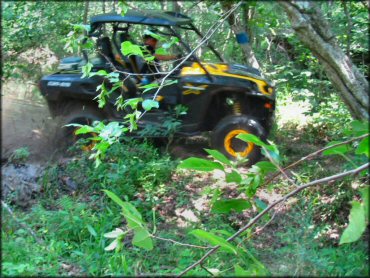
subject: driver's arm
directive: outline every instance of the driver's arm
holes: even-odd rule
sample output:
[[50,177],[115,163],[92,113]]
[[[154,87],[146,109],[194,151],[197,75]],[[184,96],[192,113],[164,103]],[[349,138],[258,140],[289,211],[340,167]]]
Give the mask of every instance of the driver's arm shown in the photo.
[[177,59],[177,56],[175,55],[164,55],[154,54],[154,55],[156,58],[157,59],[160,61],[166,61],[173,60]]

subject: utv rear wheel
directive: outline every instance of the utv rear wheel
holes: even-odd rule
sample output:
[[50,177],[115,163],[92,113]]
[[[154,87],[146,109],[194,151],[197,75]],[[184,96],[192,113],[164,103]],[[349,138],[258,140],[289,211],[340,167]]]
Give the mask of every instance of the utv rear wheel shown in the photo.
[[[75,131],[80,127],[68,127],[65,125],[73,124],[92,125],[94,121],[100,121],[104,119],[104,115],[96,105],[96,107],[91,104],[78,103],[74,103],[67,106],[63,114],[64,114],[62,122],[63,135],[62,137],[67,147],[71,146],[75,143],[81,138],[87,138],[97,135],[93,133],[82,135],[75,135]],[[83,146],[82,145],[82,150],[89,150],[93,147],[94,143],[89,143]]]
[[226,117],[219,122],[212,133],[212,147],[218,150],[227,156],[230,160],[236,160],[238,156],[248,159],[247,165],[250,166],[257,162],[261,157],[261,148],[252,143],[248,143],[236,138],[237,135],[242,134],[253,134],[265,141],[266,133],[264,129],[255,119],[244,116],[231,115]]

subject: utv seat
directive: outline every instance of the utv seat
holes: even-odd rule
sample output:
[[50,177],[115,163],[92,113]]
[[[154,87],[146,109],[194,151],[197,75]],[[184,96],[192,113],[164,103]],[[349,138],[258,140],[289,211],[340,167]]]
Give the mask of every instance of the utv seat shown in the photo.
[[100,51],[101,51],[100,55],[103,60],[107,60],[115,66],[119,66],[119,65],[115,59],[113,52],[112,46],[110,41],[109,37],[103,37],[98,40],[97,45]]

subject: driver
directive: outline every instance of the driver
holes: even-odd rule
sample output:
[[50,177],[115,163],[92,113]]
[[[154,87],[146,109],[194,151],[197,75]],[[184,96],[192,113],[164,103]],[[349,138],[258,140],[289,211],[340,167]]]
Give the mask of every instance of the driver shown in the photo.
[[[159,70],[156,68],[155,63],[161,61],[167,61],[176,59],[178,57],[175,55],[164,55],[156,54],[155,52],[155,48],[156,50],[158,40],[152,36],[148,34],[143,35],[143,40],[144,46],[149,53],[150,54],[155,57],[154,61],[153,62],[147,61],[142,69],[142,73],[157,73]],[[157,74],[152,76],[146,76],[141,80],[141,84],[145,85],[148,84],[153,81],[156,76],[157,78]]]
[[144,45],[151,55],[155,56],[156,60],[163,61],[167,61],[176,59],[178,57],[175,55],[160,55],[155,53],[155,48],[156,50],[158,40],[150,35],[149,34],[145,34],[143,38],[144,42]]

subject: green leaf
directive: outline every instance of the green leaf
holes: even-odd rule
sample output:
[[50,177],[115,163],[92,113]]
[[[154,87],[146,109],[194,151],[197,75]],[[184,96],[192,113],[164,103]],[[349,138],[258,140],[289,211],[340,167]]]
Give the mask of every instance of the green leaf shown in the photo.
[[147,230],[142,228],[143,229],[135,229],[134,232],[134,236],[132,241],[133,245],[137,246],[149,251],[153,249],[153,242],[148,231]]
[[125,202],[122,201],[117,195],[112,192],[108,190],[101,190],[104,192],[109,196],[107,197],[110,197],[115,203],[119,205],[123,208],[125,207]]
[[129,41],[123,41],[121,45],[121,51],[123,55],[128,56],[133,55],[137,55],[141,57],[144,57],[144,55],[140,46],[133,44]]
[[125,107],[129,106],[133,109],[137,109],[137,107],[138,103],[142,101],[144,99],[140,98],[132,98],[125,100],[125,101],[123,105],[123,107]]
[[89,32],[91,28],[90,25],[76,24],[74,24],[73,27],[75,32],[81,32],[85,31]]
[[118,2],[117,9],[117,13],[121,15],[121,16],[125,16],[126,12],[127,14],[128,8],[128,4],[127,6],[126,1],[121,0],[119,1]]
[[168,55],[168,53],[165,48],[161,47],[162,48],[158,48],[155,50],[155,54],[160,55]]
[[94,131],[94,128],[90,126],[86,125],[83,126],[77,130],[75,131],[75,135],[77,135],[89,133]]
[[244,199],[223,199],[225,200],[220,200],[215,202],[212,207],[212,212],[217,213],[230,213],[233,209],[237,212],[241,212],[246,209],[251,208],[251,203],[248,201]]
[[242,178],[240,174],[234,170],[230,173],[227,173],[226,176],[226,182],[230,183],[234,182],[238,184],[242,181]]
[[268,205],[264,202],[258,198],[255,198],[255,202],[257,206],[260,210],[262,210],[266,209]]
[[370,187],[368,185],[367,187],[360,189],[360,193],[362,198],[364,209],[366,222],[369,222],[369,191]]
[[124,209],[123,208],[122,214],[125,218],[127,222],[128,227],[131,229],[143,228],[144,224],[141,218],[142,217],[138,217],[132,214],[128,211]]
[[122,214],[125,218],[130,229],[143,228],[144,224],[141,214],[139,213],[133,205],[128,202],[126,202],[122,201],[119,197],[112,192],[107,190],[103,190],[114,202],[121,206],[122,210]]
[[151,83],[150,83],[146,85],[141,86],[138,88],[145,89],[143,92],[143,93],[153,89],[156,88],[160,87],[159,86],[159,84],[155,82]]
[[261,161],[257,163],[253,166],[258,166],[264,174],[266,174],[270,172],[275,172],[277,169],[277,167],[273,164],[271,162],[265,161]]
[[251,134],[240,134],[235,137],[243,141],[253,143],[256,145],[267,148],[268,149],[273,151],[272,146],[269,145],[265,143],[255,135]]
[[205,151],[215,159],[227,165],[231,166],[232,164],[228,158],[223,154],[216,150],[208,149],[204,149]]
[[88,77],[90,72],[91,72],[91,70],[93,66],[93,64],[89,62],[86,65],[82,66],[82,73],[84,74],[80,77],[83,78]]
[[356,201],[352,201],[352,206],[349,217],[349,222],[348,226],[344,231],[340,239],[340,243],[339,244],[349,243],[357,241],[362,235],[366,228],[365,215],[364,207],[362,206],[360,202]]
[[141,214],[139,213],[133,205],[127,202],[123,202],[119,197],[112,192],[107,190],[103,190],[111,199],[119,205],[120,205],[122,209],[122,213],[126,220],[128,224],[129,228],[134,229],[139,227],[143,227],[144,223],[143,223]]
[[92,226],[88,224],[87,227],[88,230],[91,235],[95,237],[97,236],[97,234],[95,230]]
[[198,229],[191,231],[190,234],[193,235],[199,239],[212,245],[212,246],[216,246],[219,245],[221,249],[221,250],[225,251],[229,253],[237,254],[237,252],[236,248],[224,239],[211,233]]
[[160,35],[149,30],[145,30],[144,33],[145,35],[149,35],[158,40],[159,41],[167,40],[166,39],[166,38]]
[[369,137],[367,137],[362,140],[361,141],[358,146],[355,152],[355,154],[364,154],[368,157],[370,157],[369,150]]
[[237,265],[234,266],[235,276],[242,276],[242,277],[246,276],[250,276],[250,272],[246,270],[245,270],[237,264]]
[[215,169],[224,170],[224,168],[220,163],[207,160],[204,159],[191,157],[181,162],[178,166],[178,168],[195,170],[200,171],[205,171],[207,172],[215,170]]
[[[326,156],[327,155],[339,154],[343,154],[349,151],[350,149],[348,145],[339,145],[339,146],[328,149],[323,152],[322,155]],[[326,148],[327,147],[334,145],[341,142],[337,141],[334,141],[327,144]]]
[[91,73],[90,75],[91,77],[94,76],[106,76],[109,74],[104,70],[99,70],[99,71]]
[[153,100],[149,99],[145,99],[142,103],[142,107],[147,111],[149,111],[153,108],[159,108],[159,104],[158,101]]
[[365,135],[363,134],[369,133],[369,122],[362,122],[358,120],[356,120],[351,123],[351,124],[353,135],[358,136]]

